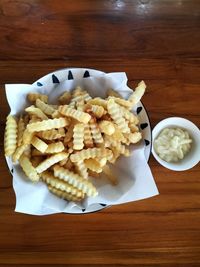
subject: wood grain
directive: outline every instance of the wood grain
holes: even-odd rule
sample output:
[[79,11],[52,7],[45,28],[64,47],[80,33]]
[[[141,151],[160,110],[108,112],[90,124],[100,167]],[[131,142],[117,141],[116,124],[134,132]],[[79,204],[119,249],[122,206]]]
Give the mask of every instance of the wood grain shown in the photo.
[[64,1],[48,0],[0,0],[0,95],[0,214],[0,266],[33,266],[45,264],[49,266],[69,266],[73,265],[86,266],[90,265],[95,266],[160,266],[165,267],[200,266],[200,182],[200,167],[196,166],[191,170],[183,172],[173,172],[162,167],[151,157],[149,164],[160,192],[160,196],[140,201],[111,207],[96,213],[85,215],[70,215],[60,214],[48,216],[33,216],[15,213],[15,196],[12,186],[12,179],[8,171],[3,154],[3,134],[6,116],[9,111],[5,96],[4,83],[31,83],[51,71],[66,67],[79,67],[96,68],[107,72],[126,71],[129,84],[133,89],[139,80],[144,79],[149,87],[143,101],[148,111],[153,127],[162,119],[171,116],[183,116],[200,126],[200,92],[199,88],[200,78],[200,2],[195,0],[158,1],[148,0],[133,1],[127,0],[94,1],[90,0]]

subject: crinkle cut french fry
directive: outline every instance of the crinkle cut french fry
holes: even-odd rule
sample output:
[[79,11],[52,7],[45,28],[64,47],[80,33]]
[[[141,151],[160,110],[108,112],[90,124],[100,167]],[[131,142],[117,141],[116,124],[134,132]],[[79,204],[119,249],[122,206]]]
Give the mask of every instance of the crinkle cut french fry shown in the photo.
[[32,145],[28,144],[25,149],[23,153],[23,154],[29,158],[31,158],[31,146]]
[[88,179],[88,174],[86,165],[85,165],[84,161],[79,161],[74,163],[75,165],[75,167],[79,175],[85,179]]
[[60,160],[59,165],[62,166],[66,165],[66,164],[68,160],[69,159],[65,159],[61,161]]
[[104,109],[107,109],[107,100],[103,99],[99,97],[95,97],[97,98],[90,99],[90,100],[86,102],[89,104],[102,106]]
[[47,150],[46,148],[45,153],[50,154],[62,152],[65,148],[62,142],[60,141],[57,142],[49,144],[48,145]]
[[46,103],[48,102],[48,96],[44,94],[34,93],[28,93],[27,97],[29,101],[33,103],[38,99],[39,99]]
[[25,109],[25,111],[32,115],[38,116],[37,117],[42,119],[43,120],[49,119],[48,118],[43,112],[41,109],[37,108],[33,105]]
[[126,139],[123,134],[116,125],[114,125],[115,127],[115,132],[111,135],[110,136],[113,140],[118,141],[124,143],[122,142],[126,142]]
[[71,123],[67,129],[67,132],[64,138],[64,143],[66,147],[67,145],[70,141],[71,141],[73,137],[73,134],[74,124],[75,126],[74,122],[71,122]]
[[34,136],[31,141],[31,144],[38,150],[43,153],[45,152],[45,151],[48,147],[48,146],[45,142],[38,138],[39,137]]
[[84,194],[82,190],[80,190],[66,182],[54,176],[51,172],[47,171],[46,171],[42,173],[41,172],[41,177],[43,181],[54,188],[55,188],[70,194],[79,198],[83,198],[84,196]]
[[111,170],[108,165],[105,165],[103,169],[103,173],[104,172],[106,176],[110,181],[113,185],[117,185],[118,183],[118,181],[116,177]]
[[108,112],[111,116],[114,121],[117,125],[123,134],[124,133],[129,133],[130,131],[129,126],[128,128],[128,124],[123,117],[120,110],[119,110],[118,106],[113,99],[109,99],[108,103],[107,107],[108,105]]
[[94,147],[93,139],[92,136],[90,128],[88,124],[85,124],[84,129],[84,141],[85,147],[90,148]]
[[[139,130],[138,126],[137,126],[134,124],[136,123],[130,123],[128,124],[130,129],[132,133],[140,131]],[[138,122],[139,122],[139,121],[138,120]],[[137,124],[138,124],[138,123],[137,122]]]
[[80,123],[79,123],[75,125],[73,131],[73,149],[76,150],[81,150],[84,146],[84,124]]
[[108,101],[111,99],[113,99],[115,102],[116,103],[119,105],[120,105],[128,109],[131,109],[132,105],[131,102],[130,102],[127,100],[120,98],[118,98],[113,96],[109,96],[111,97],[108,97]]
[[36,135],[41,138],[44,139],[49,140],[53,140],[61,138],[65,136],[65,133],[64,128],[59,128],[58,130],[54,129],[49,130],[45,131],[37,132]]
[[100,129],[102,133],[104,133],[108,135],[112,135],[115,131],[115,127],[113,122],[108,121],[104,120],[103,120],[98,123],[100,124],[98,124]]
[[113,164],[114,164],[120,155],[120,152],[113,146],[111,146],[112,151],[113,155],[112,158],[109,159],[109,162]]
[[18,147],[17,148],[12,156],[12,159],[15,164],[18,159],[19,161],[19,159],[27,147],[29,145],[22,145],[24,144],[21,145]]
[[66,91],[66,92],[63,93],[58,99],[59,103],[62,104],[68,104],[71,99],[72,96],[71,93]]
[[108,97],[111,96],[113,96],[117,98],[122,98],[122,97],[118,92],[113,89],[108,89],[107,93]]
[[88,122],[91,118],[91,116],[89,114],[79,110],[77,110],[66,105],[62,106],[59,106],[58,111],[62,114],[66,116],[70,117],[79,121],[83,123],[88,123]]
[[70,158],[72,162],[75,162],[87,159],[92,158],[106,157],[107,158],[112,155],[112,151],[108,149],[102,148],[95,148],[97,147],[93,148],[84,149],[75,153],[76,154],[71,154]]
[[58,110],[55,110],[51,115],[52,118],[58,118],[63,117]]
[[91,182],[74,173],[63,168],[58,165],[55,165],[53,169],[54,169],[54,175],[62,180],[66,181],[67,182],[73,186],[84,192],[87,196],[96,196],[98,193],[96,189]]
[[17,124],[16,120],[12,115],[8,115],[6,121],[5,133],[4,140],[4,151],[6,156],[11,156],[15,151],[17,143]]
[[78,86],[72,91],[72,97],[69,104],[69,107],[74,108],[75,108],[76,104],[77,100],[78,102],[79,97],[82,93],[83,90]]
[[61,152],[56,154],[55,154],[46,159],[37,166],[36,170],[39,174],[40,173],[46,170],[53,165],[64,159],[68,158],[69,154],[65,152]]
[[100,118],[106,113],[104,108],[101,106],[97,105],[87,104],[85,107],[85,111],[91,113],[93,113],[94,114],[96,118]]
[[90,119],[89,124],[92,136],[94,143],[98,144],[102,144],[103,142],[103,138],[101,134],[101,132],[98,125],[92,117],[91,120]]
[[52,115],[55,111],[55,109],[49,105],[39,99],[37,99],[36,102],[36,107],[40,109],[44,114],[48,115]]
[[98,161],[95,159],[86,159],[85,161],[84,159],[85,166],[89,169],[94,172],[100,173],[102,172],[102,168]]
[[19,163],[26,175],[32,182],[38,182],[40,177],[39,176],[36,170],[33,166],[30,160],[27,156],[23,155],[19,158]]
[[125,135],[130,142],[130,143],[134,143],[133,144],[138,142],[142,139],[142,135],[141,132],[137,132],[133,133],[125,134]]
[[129,121],[127,122],[138,124],[139,121],[136,115],[135,115],[127,109],[125,107],[118,105],[119,108],[122,112],[123,117],[127,120]]
[[27,129],[31,132],[38,132],[52,129],[57,128],[61,128],[67,126],[69,123],[67,119],[65,118],[60,118],[58,119],[50,119],[39,122],[33,123],[27,125]]
[[145,81],[141,81],[135,89],[135,90],[131,96],[128,98],[130,99],[128,99],[132,106],[136,105],[140,100],[144,94],[145,93],[146,85],[144,82]]
[[84,99],[82,99],[76,102],[76,106],[77,110],[83,111],[84,109]]
[[[41,121],[41,118],[37,117],[36,115],[30,114],[30,119],[28,123],[29,124]],[[27,125],[26,124],[26,126],[27,126]]]
[[82,201],[84,197],[80,197],[80,198],[76,196],[72,195],[71,194],[66,192],[53,187],[49,185],[48,186],[49,191],[58,197],[64,199],[68,201],[78,202]]
[[120,154],[122,154],[126,156],[129,156],[130,155],[130,151],[123,145],[122,146],[121,142],[113,140],[113,139],[108,136],[105,136],[104,140],[105,142],[105,147],[110,147],[111,149],[114,148],[120,152]]
[[17,138],[17,146],[20,147],[18,146],[22,145],[23,139],[23,133],[25,129],[25,125],[24,120],[22,116],[20,116],[20,118],[18,122]]

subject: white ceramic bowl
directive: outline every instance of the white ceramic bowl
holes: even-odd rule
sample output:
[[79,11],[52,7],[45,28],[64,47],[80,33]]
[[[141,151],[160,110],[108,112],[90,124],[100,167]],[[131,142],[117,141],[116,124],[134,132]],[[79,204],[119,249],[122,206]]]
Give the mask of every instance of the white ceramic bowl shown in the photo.
[[[170,117],[159,122],[154,128],[152,134],[152,152],[154,157],[160,164],[169,169],[177,171],[182,171],[187,170],[193,167],[200,162],[200,131],[196,125],[190,121],[186,119],[178,117]],[[162,130],[167,127],[170,128],[180,127],[188,131],[189,134],[192,139],[193,140],[191,149],[182,160],[179,161],[174,163],[170,163],[163,160],[157,155],[154,149],[154,141]]]

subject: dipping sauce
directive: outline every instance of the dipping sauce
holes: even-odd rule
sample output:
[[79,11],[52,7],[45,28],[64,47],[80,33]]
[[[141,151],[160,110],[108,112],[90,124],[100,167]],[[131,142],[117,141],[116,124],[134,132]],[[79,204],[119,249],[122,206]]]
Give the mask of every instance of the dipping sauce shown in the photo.
[[188,153],[191,148],[192,139],[190,138],[189,134],[186,130],[179,128],[164,128],[155,140],[154,143],[154,147],[155,151],[159,157],[167,162],[176,162],[184,158],[184,156]]

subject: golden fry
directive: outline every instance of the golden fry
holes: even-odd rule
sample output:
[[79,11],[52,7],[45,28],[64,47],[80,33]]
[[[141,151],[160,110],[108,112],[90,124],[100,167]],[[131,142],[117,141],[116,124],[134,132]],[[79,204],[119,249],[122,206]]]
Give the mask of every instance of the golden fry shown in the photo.
[[98,125],[99,125],[99,127],[102,133],[104,133],[108,135],[110,135],[114,134],[115,130],[115,128],[114,123],[109,121],[103,120],[101,121],[100,121]]
[[141,81],[135,89],[135,90],[131,96],[130,96],[128,100],[131,104],[133,106],[137,104],[140,100],[144,94],[145,93],[146,85],[144,82],[145,81]]
[[117,98],[122,98],[122,97],[118,92],[113,89],[108,89],[107,95],[109,96],[113,96]]
[[49,130],[56,128],[61,128],[67,126],[69,123],[67,119],[65,118],[61,118],[57,119],[50,119],[39,122],[33,123],[27,125],[27,129],[31,132],[38,132],[42,131]]
[[32,182],[38,182],[40,178],[36,170],[33,166],[30,160],[27,156],[23,155],[22,155],[19,160],[19,163],[26,175]]
[[125,135],[130,142],[130,143],[134,144],[139,142],[142,138],[142,134],[140,132],[136,132],[134,133],[130,133]]
[[31,103],[33,103],[38,99],[39,99],[46,103],[48,102],[48,96],[44,94],[34,93],[28,93],[27,98]]
[[87,168],[84,162],[85,161],[78,161],[80,162],[75,162],[74,164],[78,174],[85,179],[88,179],[88,175]]
[[11,156],[15,151],[17,143],[17,124],[16,120],[12,115],[8,115],[6,120],[6,124],[4,138],[4,152],[6,156]]
[[69,154],[65,152],[61,152],[56,154],[55,154],[51,156],[39,164],[36,169],[37,172],[40,173],[46,170],[53,165],[64,159],[68,158]]
[[113,99],[109,99],[108,104],[108,112],[111,116],[113,120],[117,125],[123,134],[124,133],[129,133],[130,131],[129,126],[128,128],[128,124],[123,117],[118,107],[118,106]]
[[102,168],[98,161],[95,159],[89,158],[91,159],[86,159],[84,160],[85,166],[89,169],[94,172],[100,173],[102,172]]
[[58,130],[54,129],[44,131],[38,132],[36,133],[38,137],[43,138],[41,139],[52,140],[58,139],[65,136],[65,133],[64,128],[59,128]]
[[37,99],[36,102],[36,107],[40,109],[44,114],[49,115],[51,116],[55,111],[55,109],[49,105],[39,99]]
[[48,147],[48,146],[45,142],[38,138],[39,137],[34,136],[31,141],[31,144],[38,150],[43,153],[45,152],[45,151]]
[[103,142],[103,138],[101,134],[101,132],[98,125],[92,117],[91,120],[90,119],[89,124],[92,136],[94,143],[98,144],[102,144]]
[[17,148],[12,156],[12,159],[14,163],[16,163],[24,152],[28,145],[25,144],[24,146],[23,144],[18,147]]
[[73,131],[73,149],[75,150],[79,150],[83,149],[84,145],[84,124],[80,123],[79,123],[75,125]]
[[37,117],[42,119],[43,120],[49,119],[48,118],[43,112],[43,111],[38,108],[37,108],[33,105],[25,109],[25,111],[32,115],[38,116]]
[[84,127],[84,143],[86,148],[90,148],[94,147],[93,139],[92,136],[90,128],[88,124],[85,124]]
[[66,92],[63,93],[58,99],[59,103],[63,105],[66,104],[68,104],[71,99],[72,96],[71,93],[66,91]]
[[48,186],[49,191],[60,198],[64,199],[68,201],[79,202],[82,200],[83,200],[84,196],[82,197],[78,197],[66,192],[67,191],[63,191],[49,185]]
[[95,97],[97,98],[94,98],[86,102],[89,104],[101,106],[105,109],[107,109],[107,100],[103,99],[99,97]]
[[62,106],[59,106],[58,111],[62,114],[68,117],[70,117],[79,121],[80,122],[84,123],[88,123],[89,119],[90,121],[91,116],[89,114],[79,110],[77,110],[73,108],[69,107],[66,105]]
[[60,141],[57,142],[49,144],[46,150],[45,149],[45,153],[50,154],[58,153],[63,151],[65,148],[62,142]]
[[108,156],[112,155],[112,151],[108,149],[102,148],[95,148],[97,147],[93,148],[84,149],[79,152],[79,151],[74,154],[71,154],[70,158],[72,162],[82,161],[83,160],[91,158],[110,157]]
[[43,181],[52,187],[57,189],[68,193],[79,198],[83,198],[84,196],[84,194],[82,190],[80,190],[77,188],[62,180],[54,176],[51,172],[46,171],[42,173],[41,172],[41,177]]
[[18,126],[17,137],[17,145],[18,147],[22,144],[23,140],[23,133],[25,129],[25,125],[23,117],[21,116],[18,122]]
[[98,193],[96,189],[92,184],[92,183],[78,175],[59,166],[60,165],[55,165],[54,168],[54,175],[60,179],[63,180],[68,183],[77,188],[83,192],[88,196],[92,196],[95,197]]

